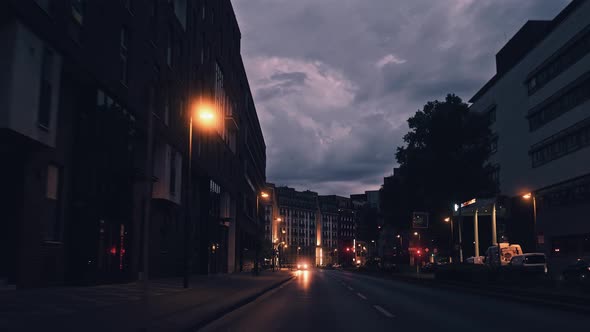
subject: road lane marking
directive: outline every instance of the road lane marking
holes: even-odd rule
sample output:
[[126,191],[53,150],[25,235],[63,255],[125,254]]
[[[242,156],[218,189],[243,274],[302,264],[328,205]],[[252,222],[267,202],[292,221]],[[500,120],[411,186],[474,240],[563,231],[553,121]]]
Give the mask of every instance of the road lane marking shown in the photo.
[[348,286],[348,288],[347,286],[348,290],[353,291],[354,289],[352,287]]
[[387,317],[392,318],[394,317],[394,315],[390,313],[386,310],[380,306],[378,305],[373,305],[373,307]]
[[362,294],[361,293],[357,293],[357,297],[358,295],[361,299],[366,300],[368,299]]

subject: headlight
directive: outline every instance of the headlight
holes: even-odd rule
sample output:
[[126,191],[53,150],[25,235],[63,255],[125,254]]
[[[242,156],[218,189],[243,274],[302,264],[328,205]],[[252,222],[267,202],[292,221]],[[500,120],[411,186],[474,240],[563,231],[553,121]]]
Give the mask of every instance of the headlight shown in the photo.
[[297,268],[300,269],[301,267],[300,263],[299,265],[298,263]]
[[306,265],[305,263],[304,268],[307,269],[308,267],[307,263]]

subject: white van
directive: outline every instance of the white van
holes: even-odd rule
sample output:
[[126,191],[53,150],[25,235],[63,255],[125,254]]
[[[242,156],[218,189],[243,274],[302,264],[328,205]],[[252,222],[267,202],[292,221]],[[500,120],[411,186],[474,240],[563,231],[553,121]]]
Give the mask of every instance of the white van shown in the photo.
[[499,243],[500,251],[500,257],[498,254],[498,246],[491,246],[486,250],[485,259],[486,264],[492,266],[504,266],[509,264],[512,258],[517,255],[522,255],[523,253],[521,246],[519,244]]

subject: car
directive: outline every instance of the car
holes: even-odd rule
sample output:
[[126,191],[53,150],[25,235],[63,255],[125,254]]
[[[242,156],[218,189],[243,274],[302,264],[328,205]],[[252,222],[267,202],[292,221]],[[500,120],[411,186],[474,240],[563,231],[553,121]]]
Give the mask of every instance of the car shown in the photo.
[[564,269],[562,273],[564,280],[569,281],[575,281],[579,282],[590,283],[590,260],[586,259],[578,259],[578,260]]
[[475,264],[479,265],[484,264],[485,258],[485,256],[473,256],[466,258],[464,262],[466,263],[464,264]]
[[544,253],[525,253],[527,254],[516,255],[512,257],[509,264],[511,269],[514,271],[537,274],[547,274],[547,262],[546,257]]
[[419,269],[423,272],[426,273],[433,273],[435,271],[436,265],[433,263],[428,262],[423,266]]
[[308,270],[309,267],[307,263],[298,263],[297,266],[297,270]]

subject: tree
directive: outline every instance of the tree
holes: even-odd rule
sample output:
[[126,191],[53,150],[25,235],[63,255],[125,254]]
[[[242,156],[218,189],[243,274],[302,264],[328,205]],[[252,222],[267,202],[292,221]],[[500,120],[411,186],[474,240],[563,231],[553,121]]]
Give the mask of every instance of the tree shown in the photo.
[[[409,228],[411,211],[428,211],[433,218],[439,219],[450,212],[453,203],[476,197],[492,197],[497,191],[497,184],[490,178],[494,168],[488,162],[492,134],[489,128],[489,121],[486,114],[471,112],[468,105],[455,95],[449,93],[443,102],[437,100],[429,102],[408,119],[410,131],[402,138],[407,146],[397,147],[396,158],[400,166],[399,172],[402,176],[395,181],[396,188],[388,188],[384,185],[382,191],[384,201],[389,202],[392,197],[403,197],[404,204],[393,204],[396,210],[391,214],[399,216],[408,216],[406,221]],[[436,226],[445,227],[438,222],[430,222],[436,232]]]

